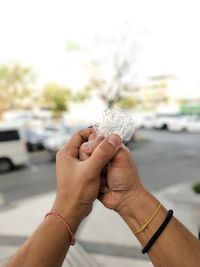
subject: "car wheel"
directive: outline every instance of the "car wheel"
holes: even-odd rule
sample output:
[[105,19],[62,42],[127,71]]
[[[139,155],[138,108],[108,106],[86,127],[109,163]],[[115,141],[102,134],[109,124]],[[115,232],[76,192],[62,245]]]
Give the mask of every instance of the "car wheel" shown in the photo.
[[28,142],[27,141],[26,146],[28,152],[32,152],[33,150],[32,144]]
[[0,173],[4,173],[8,172],[12,170],[13,166],[12,162],[8,159],[7,158],[4,158],[0,159]]
[[169,125],[166,124],[162,125],[161,130],[168,130],[168,126]]

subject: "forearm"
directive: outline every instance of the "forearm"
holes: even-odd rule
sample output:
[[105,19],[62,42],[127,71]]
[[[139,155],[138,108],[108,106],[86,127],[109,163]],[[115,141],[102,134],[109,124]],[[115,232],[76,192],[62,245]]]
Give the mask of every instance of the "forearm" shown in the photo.
[[[149,252],[149,256],[155,267],[156,266],[169,267],[169,266],[178,267],[182,266],[183,267],[200,267],[200,243],[179,221],[174,218],[172,218],[166,228],[159,237],[152,247]],[[126,204],[122,210],[120,210],[120,214],[125,221],[133,232],[136,232],[141,226],[145,224],[155,211],[159,205],[159,201],[147,191],[143,190],[138,196],[134,196],[128,200]],[[136,235],[137,238],[143,246],[147,244],[150,239],[162,223],[166,217],[167,213],[166,209],[162,206],[156,215],[146,229],[140,233]]]
[[[70,245],[71,238],[70,234],[68,230],[62,221],[58,218],[50,215],[51,216],[46,217],[41,224],[33,234],[23,245],[10,260],[7,265],[7,267],[57,267],[61,267],[67,252]],[[52,207],[56,211],[69,221],[70,226],[74,234],[76,231],[80,222],[77,218],[77,212],[72,211],[65,207],[65,211],[61,205],[56,204]]]
[[56,267],[61,266],[70,244],[70,237],[66,230],[64,225],[58,221],[58,219],[49,216],[38,228],[34,233],[24,244],[11,259],[7,266],[10,267],[30,267],[34,266],[43,267]]

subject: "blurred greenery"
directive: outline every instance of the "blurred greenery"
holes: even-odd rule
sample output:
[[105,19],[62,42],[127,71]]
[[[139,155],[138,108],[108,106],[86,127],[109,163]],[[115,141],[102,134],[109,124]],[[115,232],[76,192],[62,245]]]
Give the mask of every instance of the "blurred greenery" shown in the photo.
[[32,83],[34,76],[31,68],[29,67],[25,67],[21,66],[18,64],[3,64],[5,65],[0,65],[0,116],[1,118],[3,112],[8,109],[16,108],[23,103],[21,103],[21,102],[30,97],[31,93],[30,84]]
[[198,194],[200,194],[200,182],[199,182],[193,185],[193,191]]
[[198,103],[195,103],[191,104],[182,104],[181,108],[181,112],[185,114],[200,114],[200,104]]
[[55,116],[58,117],[60,116],[62,112],[70,110],[69,109],[69,104],[72,102],[82,102],[86,100],[90,97],[91,87],[87,86],[81,90],[74,93],[73,93],[71,89],[64,86],[59,85],[55,83],[50,83],[45,86],[42,91],[41,100],[40,99],[41,105],[42,105],[49,109],[53,111]]
[[70,40],[69,39],[66,43],[66,49],[69,51],[76,51],[81,49],[81,48],[77,43]]
[[[22,66],[18,64],[8,64],[0,65],[0,119],[4,111],[18,109],[31,108],[36,105],[36,106],[52,110],[55,116],[60,117],[61,113],[69,110],[69,104],[72,102],[83,102],[90,98],[94,90],[97,90],[97,93],[106,104],[110,107],[116,105],[121,108],[131,108],[135,106],[136,102],[133,97],[125,96],[121,93],[126,91],[126,87],[120,79],[125,75],[124,72],[130,66],[121,66],[126,62],[122,59],[123,64],[117,67],[113,83],[109,84],[105,81],[103,77],[98,76],[91,78],[86,86],[81,90],[73,92],[71,88],[55,83],[50,83],[44,86],[41,91],[32,91],[33,87],[34,76],[33,71],[30,67]],[[69,50],[76,50],[80,47],[70,42],[68,45]],[[111,91],[114,92],[113,97],[109,97]],[[113,86],[115,90],[113,91]]]
[[70,100],[71,102],[71,96],[72,94],[70,90],[66,87],[59,85],[55,83],[49,83],[51,84],[47,84],[43,89],[41,97],[41,104],[44,105],[46,106],[44,107],[51,109],[56,117],[61,115],[60,114],[64,111],[68,111],[69,105]]
[[18,64],[5,64],[0,66],[0,120],[5,111],[18,109],[31,108],[36,105],[45,108],[52,110],[55,116],[59,117],[63,111],[68,111],[70,102],[82,102],[89,98],[90,96],[91,87],[87,85],[84,89],[73,94],[71,89],[65,86],[59,85],[56,83],[50,83],[46,85],[42,88],[41,93],[37,92],[33,92],[33,82],[35,77],[31,68],[29,67],[22,66]]
[[128,97],[123,97],[121,100],[116,103],[117,106],[123,109],[127,109],[134,108],[136,106],[137,102],[135,98],[131,96],[126,96]]
[[83,90],[77,92],[72,95],[72,100],[75,102],[82,102],[90,98],[91,94],[91,91],[92,89],[90,85],[86,85],[83,89]]

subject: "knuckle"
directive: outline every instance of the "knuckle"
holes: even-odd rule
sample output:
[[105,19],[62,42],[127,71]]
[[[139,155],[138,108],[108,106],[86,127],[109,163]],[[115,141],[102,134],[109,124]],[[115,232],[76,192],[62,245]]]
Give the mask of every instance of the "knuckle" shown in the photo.
[[82,137],[83,130],[78,130],[80,131],[75,132],[71,138],[71,141],[73,139],[77,139],[81,137]]
[[77,134],[82,136],[86,129],[82,129],[78,131]]
[[79,130],[79,131],[75,133],[73,137],[77,138],[81,136],[81,134],[82,130]]
[[88,128],[83,129],[79,130],[76,134],[77,134],[77,136],[81,137],[83,139],[88,139],[88,138],[91,133],[92,129]]
[[97,139],[96,138],[96,133],[91,133],[88,139],[89,139],[89,141]]
[[75,133],[74,134],[71,139],[72,141],[72,139],[77,140],[79,140],[81,138],[82,139],[83,134],[83,130],[80,130]]

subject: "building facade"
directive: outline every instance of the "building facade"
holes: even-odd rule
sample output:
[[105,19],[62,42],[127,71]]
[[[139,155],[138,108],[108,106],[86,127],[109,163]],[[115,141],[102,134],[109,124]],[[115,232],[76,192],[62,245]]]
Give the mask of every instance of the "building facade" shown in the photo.
[[175,106],[179,107],[185,104],[190,104],[194,105],[194,103],[200,106],[200,89],[189,81],[185,81],[177,79],[177,77],[170,75],[164,75],[162,76],[157,76],[151,77],[147,80],[143,82],[135,89],[133,93],[140,107],[146,109],[155,109],[162,105],[171,106]]

